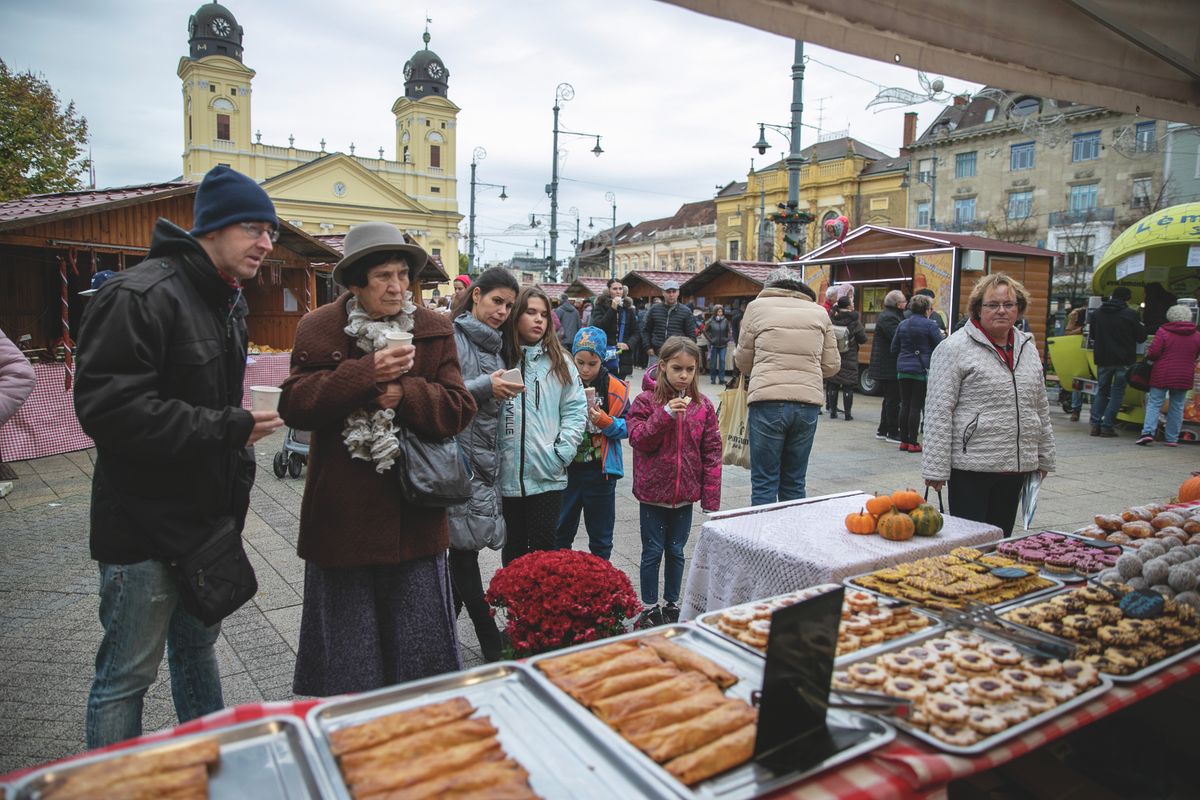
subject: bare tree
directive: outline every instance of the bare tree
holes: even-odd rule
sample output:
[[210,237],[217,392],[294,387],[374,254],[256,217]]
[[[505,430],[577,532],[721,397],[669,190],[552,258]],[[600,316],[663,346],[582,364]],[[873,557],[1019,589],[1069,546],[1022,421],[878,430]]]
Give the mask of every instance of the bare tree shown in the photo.
[[1026,215],[1014,217],[1010,216],[1009,209],[1002,200],[998,205],[996,212],[987,218],[985,230],[990,238],[1014,244],[1035,245],[1037,240],[1038,225],[1034,203],[1030,202]]

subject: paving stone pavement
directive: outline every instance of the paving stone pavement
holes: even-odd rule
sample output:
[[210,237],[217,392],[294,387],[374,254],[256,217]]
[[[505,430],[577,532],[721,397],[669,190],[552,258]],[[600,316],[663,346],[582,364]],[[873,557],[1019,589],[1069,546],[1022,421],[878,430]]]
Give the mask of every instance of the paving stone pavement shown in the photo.
[[[82,751],[85,704],[101,632],[97,617],[97,570],[88,553],[88,515],[93,452],[88,451],[12,464],[21,477],[11,495],[0,500],[0,675],[0,774]],[[274,478],[269,462],[283,441],[280,433],[258,446],[259,472],[244,536],[261,585],[258,596],[224,622],[218,648],[226,704],[292,699],[291,684],[303,593],[303,563],[295,554],[303,480]],[[1087,422],[1072,423],[1052,405],[1058,453],[1058,472],[1043,484],[1036,522],[1038,528],[1074,529],[1088,522],[1095,513],[1116,511],[1128,505],[1169,497],[1200,460],[1200,447],[1135,447],[1136,432],[1126,429],[1118,439],[1089,438]],[[877,398],[857,397],[854,421],[821,419],[808,470],[808,496],[858,489],[878,491],[921,485],[919,459],[873,437],[881,406]],[[613,561],[637,586],[640,552],[639,513],[629,476],[618,483]],[[145,700],[144,729],[148,732],[176,724],[165,663]],[[725,509],[749,505],[749,472],[726,467],[722,482]],[[465,667],[483,663],[470,621],[463,615],[458,626]],[[499,554],[485,550],[480,560],[486,582],[499,566]],[[704,520],[697,507],[692,530],[693,543]],[[702,388],[715,401],[719,388],[704,381]],[[586,533],[581,530],[575,546],[586,548]],[[626,446],[626,475],[631,475],[631,457]],[[642,377],[639,370],[632,381],[635,393]]]

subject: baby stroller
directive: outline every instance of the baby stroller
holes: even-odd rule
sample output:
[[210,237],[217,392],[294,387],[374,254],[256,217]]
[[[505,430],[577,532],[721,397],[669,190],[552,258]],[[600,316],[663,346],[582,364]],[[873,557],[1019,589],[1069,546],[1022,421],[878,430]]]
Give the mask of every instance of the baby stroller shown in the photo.
[[276,477],[282,479],[286,474],[290,474],[292,478],[299,478],[306,463],[309,449],[310,432],[288,428],[281,451],[275,454],[273,461],[273,470]]

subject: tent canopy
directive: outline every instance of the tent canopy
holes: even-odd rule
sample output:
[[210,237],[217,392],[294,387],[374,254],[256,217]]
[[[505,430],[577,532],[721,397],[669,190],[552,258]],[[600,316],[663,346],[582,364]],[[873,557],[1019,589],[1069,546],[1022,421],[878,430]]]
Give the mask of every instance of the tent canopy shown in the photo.
[[1134,293],[1136,299],[1141,300],[1141,287],[1151,283],[1159,283],[1172,294],[1181,297],[1200,297],[1200,203],[1188,203],[1174,206],[1152,213],[1128,228],[1111,243],[1093,274],[1093,293],[1106,296],[1119,284],[1128,286]]
[[680,7],[853,54],[978,83],[1015,88],[1043,97],[1070,100],[1152,118],[1200,124],[1200,33],[1194,0],[1146,0],[1137,4],[1121,0],[939,0],[719,0],[665,0]]

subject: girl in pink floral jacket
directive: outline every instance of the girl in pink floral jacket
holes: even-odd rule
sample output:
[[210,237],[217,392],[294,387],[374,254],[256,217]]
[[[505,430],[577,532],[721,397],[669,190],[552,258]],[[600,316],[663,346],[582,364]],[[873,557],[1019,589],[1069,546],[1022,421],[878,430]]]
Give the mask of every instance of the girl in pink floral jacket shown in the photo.
[[[683,337],[670,337],[660,349],[659,372],[654,390],[639,393],[626,417],[630,443],[633,450],[633,493],[640,502],[642,550],[640,570],[641,596],[645,608],[636,623],[640,628],[677,621],[684,564],[684,548],[690,531],[693,503],[699,501],[704,511],[719,510],[722,450],[716,412],[711,402],[700,393],[697,377],[701,355],[695,342]],[[666,554],[664,581],[665,608],[658,607],[659,570]]]

